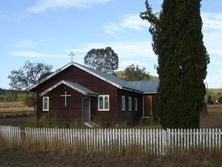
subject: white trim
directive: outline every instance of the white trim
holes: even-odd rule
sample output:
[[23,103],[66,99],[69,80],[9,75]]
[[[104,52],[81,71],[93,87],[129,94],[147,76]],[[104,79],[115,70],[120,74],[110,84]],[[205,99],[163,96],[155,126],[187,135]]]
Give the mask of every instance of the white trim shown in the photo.
[[133,92],[144,94],[155,94],[158,92],[144,92],[134,89],[127,88],[113,82],[102,77],[103,76],[98,75],[95,73],[89,70],[88,70],[82,66],[74,62],[72,62],[68,64],[57,70],[52,74],[48,76],[44,79],[42,80],[38,83],[32,86],[27,90],[30,91],[47,80],[51,78],[62,71],[70,67],[70,66],[74,66],[94,76],[114,86],[118,88],[123,90],[127,90]]
[[[48,96],[45,96],[42,98],[42,111],[49,111],[49,97]],[[46,106],[45,106],[45,99],[47,100],[46,102],[47,102]],[[45,108],[46,107],[46,108]]]
[[104,78],[99,75],[98,75],[91,71],[86,69],[83,67],[75,63],[73,63],[73,65],[83,70],[84,71],[85,71],[90,74],[91,74],[100,79],[108,83],[109,83],[114,86],[120,89],[124,88],[123,87],[111,81]]
[[126,109],[126,99],[125,95],[122,95],[121,98],[121,111],[125,111]]
[[84,71],[95,76],[100,79],[106,81],[106,82],[111,84],[116,87],[122,89],[122,86],[119,85],[115,83],[100,76],[91,71],[88,70],[76,63],[72,62],[70,63],[55,71],[55,72],[44,79],[42,80],[38,83],[32,86],[28,89],[29,91],[37,86],[42,83],[54,76],[60,72],[73,65],[74,66],[75,66]]
[[46,90],[39,94],[41,96],[43,96],[54,89],[63,84],[73,89],[74,90],[75,90],[84,95],[89,95],[87,93],[75,87],[67,82],[63,80],[59,82]]
[[61,68],[57,70],[53,73],[42,80],[38,83],[36,83],[36,84],[32,86],[28,89],[29,91],[37,86],[42,83],[49,79],[60,72],[71,66],[73,63],[68,63],[70,64],[67,64]]
[[[98,98],[98,111],[109,111],[110,105],[110,96],[108,95],[99,95]],[[106,96],[108,99],[108,108],[105,108],[105,100]],[[103,101],[102,108],[100,108],[100,97],[102,97]]]

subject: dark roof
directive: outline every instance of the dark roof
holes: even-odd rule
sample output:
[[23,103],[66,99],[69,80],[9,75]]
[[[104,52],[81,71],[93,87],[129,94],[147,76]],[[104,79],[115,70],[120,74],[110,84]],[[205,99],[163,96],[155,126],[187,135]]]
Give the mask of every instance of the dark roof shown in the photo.
[[72,89],[77,91],[85,95],[90,96],[95,96],[98,94],[81,85],[80,84],[68,81],[65,81],[63,80],[61,81],[56,84],[52,86],[43,92],[39,94],[41,95],[39,96],[42,96],[46,94],[59,86],[63,84],[71,88]]
[[[112,84],[118,85],[120,87],[118,88],[133,90],[138,91],[134,86],[130,84],[126,81],[119,78],[112,74],[110,74],[104,73],[98,70],[93,69],[82,65],[80,64],[77,65],[81,66],[83,68],[88,70],[104,79],[108,82]],[[74,63],[76,64],[78,63]]]
[[151,80],[147,81],[130,81],[127,83],[131,84],[134,88],[139,90],[143,92],[144,93],[157,93],[157,91],[159,84],[159,80]]
[[[138,92],[139,93],[156,93],[157,91],[158,83],[160,82],[156,81],[140,81],[128,82],[117,77],[111,74],[104,73],[100,71],[93,69],[77,63],[70,63],[65,66],[55,71],[55,72],[39,82],[38,84],[34,85],[29,89],[30,91],[35,88],[39,85],[55,75],[71,66],[75,66],[78,68],[82,69],[82,70],[95,76],[120,89],[121,89]],[[77,87],[79,86],[74,85]],[[67,84],[69,81],[67,82],[66,80]],[[76,82],[75,84],[77,84]],[[85,89],[87,89],[86,87]],[[149,85],[146,85],[147,84]]]

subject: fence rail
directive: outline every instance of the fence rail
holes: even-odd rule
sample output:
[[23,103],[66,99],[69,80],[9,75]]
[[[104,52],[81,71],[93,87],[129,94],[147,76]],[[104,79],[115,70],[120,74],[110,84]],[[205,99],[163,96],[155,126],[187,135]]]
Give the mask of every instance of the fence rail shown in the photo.
[[61,148],[67,148],[75,150],[81,147],[84,151],[103,152],[110,152],[114,150],[119,152],[129,150],[136,150],[140,152],[152,154],[161,155],[165,154],[168,152],[176,150],[183,151],[188,151],[192,149],[211,150],[222,150],[221,142],[221,138],[222,134],[221,129],[169,129],[165,130],[161,129],[68,129],[46,128],[28,128],[22,129],[18,127],[6,126],[0,126],[0,140],[4,140],[8,144],[14,144],[18,146],[22,144],[22,140],[28,141],[30,145],[34,145],[37,143],[44,143],[48,147],[52,147],[55,143]]

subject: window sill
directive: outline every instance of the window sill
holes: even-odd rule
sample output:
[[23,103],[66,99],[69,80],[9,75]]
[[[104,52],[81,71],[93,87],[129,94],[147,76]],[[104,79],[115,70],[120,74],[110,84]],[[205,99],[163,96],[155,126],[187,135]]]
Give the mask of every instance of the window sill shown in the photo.
[[108,109],[100,109],[97,111],[101,111],[104,112],[102,111],[106,112],[110,110]]

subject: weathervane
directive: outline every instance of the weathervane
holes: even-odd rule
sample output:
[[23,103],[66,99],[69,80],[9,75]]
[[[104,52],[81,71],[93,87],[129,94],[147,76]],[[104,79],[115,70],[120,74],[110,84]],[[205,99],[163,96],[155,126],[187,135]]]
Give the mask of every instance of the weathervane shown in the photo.
[[75,56],[75,55],[72,50],[68,55],[71,57],[71,62],[73,62],[73,56]]

